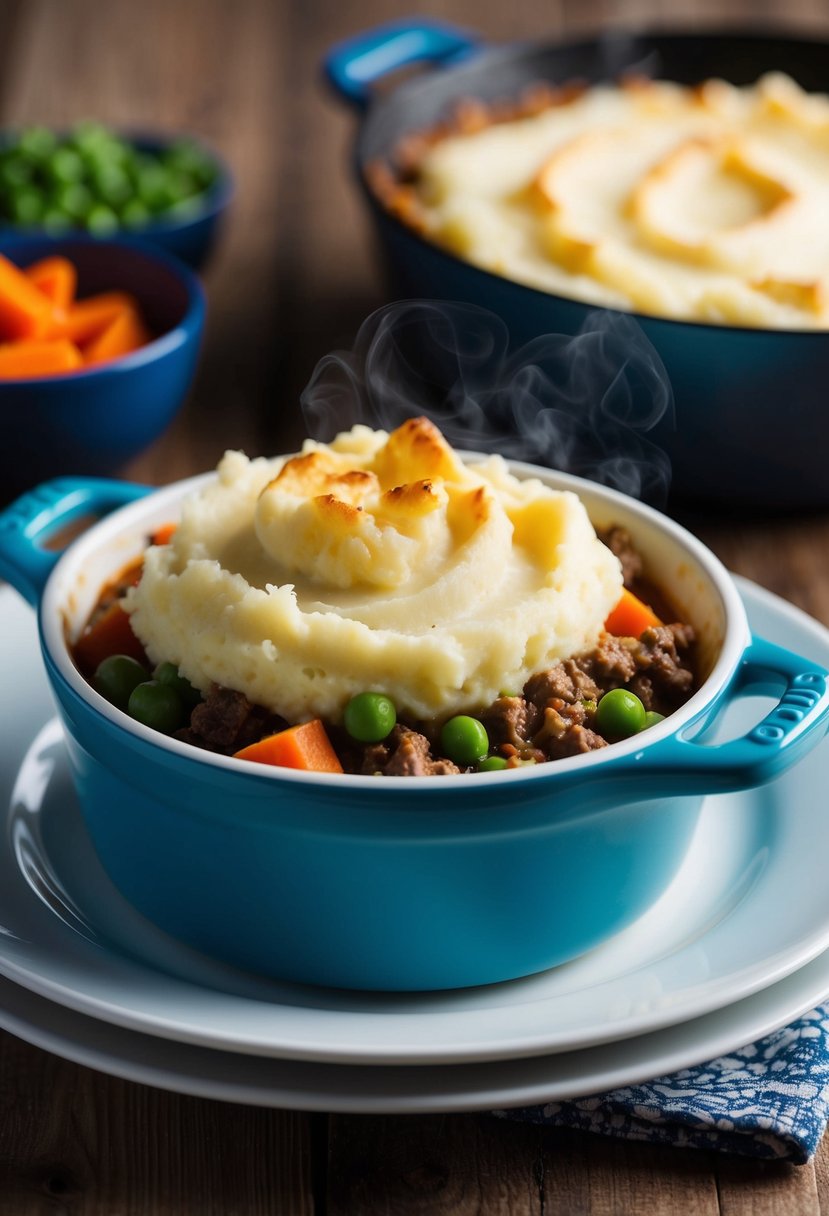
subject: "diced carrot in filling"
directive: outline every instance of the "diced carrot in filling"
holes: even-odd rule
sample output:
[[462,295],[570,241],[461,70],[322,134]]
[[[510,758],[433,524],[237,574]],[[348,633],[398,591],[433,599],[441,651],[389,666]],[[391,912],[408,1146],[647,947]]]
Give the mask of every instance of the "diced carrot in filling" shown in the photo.
[[168,523],[157,528],[151,533],[151,543],[156,546],[161,546],[169,543],[173,536],[178,525],[174,523]]
[[662,624],[651,608],[625,587],[619,601],[606,620],[604,627],[607,632],[616,636],[639,638],[644,630]]
[[116,600],[106,608],[80,637],[74,647],[75,658],[80,668],[88,675],[94,673],[101,661],[111,655],[124,654],[146,664],[146,655],[142,646],[132,629],[128,615],[120,603]]
[[235,757],[271,765],[320,772],[343,772],[342,766],[327,735],[324,725],[318,718],[266,737],[235,753]]

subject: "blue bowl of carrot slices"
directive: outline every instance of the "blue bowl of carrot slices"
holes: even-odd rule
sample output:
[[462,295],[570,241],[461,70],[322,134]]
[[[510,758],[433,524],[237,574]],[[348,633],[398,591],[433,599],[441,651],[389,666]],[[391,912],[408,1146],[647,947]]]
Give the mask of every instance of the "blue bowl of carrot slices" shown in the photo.
[[60,241],[47,237],[10,236],[0,239],[0,495],[6,500],[40,481],[64,473],[111,476],[162,434],[184,401],[196,368],[205,315],[204,293],[196,276],[181,261],[132,239],[105,240],[81,235]]

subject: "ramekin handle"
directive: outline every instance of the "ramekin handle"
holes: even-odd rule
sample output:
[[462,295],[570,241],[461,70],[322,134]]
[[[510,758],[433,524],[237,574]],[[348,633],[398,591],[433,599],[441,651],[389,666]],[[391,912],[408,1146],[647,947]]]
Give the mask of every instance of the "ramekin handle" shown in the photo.
[[478,44],[472,35],[450,24],[431,19],[409,20],[385,23],[340,42],[331,48],[325,57],[323,65],[325,76],[341,98],[362,109],[371,98],[371,85],[389,73],[416,62],[446,63],[460,59],[470,53]]
[[763,784],[794,764],[823,737],[829,724],[829,673],[820,665],[766,640],[755,637],[747,649],[733,681],[718,708],[718,713],[746,690],[772,692],[778,688],[781,677],[785,682],[785,690],[774,708],[743,736],[716,746],[678,735],[657,744],[643,753],[638,775],[649,786],[653,784],[682,793],[709,793],[733,791]]
[[147,494],[152,487],[106,479],[65,477],[44,483],[25,493],[0,513],[0,578],[6,579],[33,606],[37,604],[48,576],[61,555],[61,549],[43,549],[41,542],[62,527],[85,514],[102,516]]

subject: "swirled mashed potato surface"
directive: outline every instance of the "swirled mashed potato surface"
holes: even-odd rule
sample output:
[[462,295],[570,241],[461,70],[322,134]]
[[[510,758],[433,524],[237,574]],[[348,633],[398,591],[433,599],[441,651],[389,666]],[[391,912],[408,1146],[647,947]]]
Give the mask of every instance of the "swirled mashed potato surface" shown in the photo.
[[424,233],[480,267],[541,289],[595,303],[669,317],[773,328],[827,328],[829,317],[829,97],[804,93],[791,78],[778,73],[762,77],[755,86],[738,88],[716,79],[694,88],[654,81],[595,87],[539,113],[441,139],[420,160],[415,186]]
[[185,501],[180,523],[170,544],[147,550],[142,578],[125,600],[133,626],[153,662],[169,660],[202,692],[213,682],[239,691],[294,723],[319,716],[337,722],[350,696],[367,689],[391,695],[400,713],[425,720],[488,704],[504,689],[520,688],[531,674],[560,658],[591,648],[622,589],[620,562],[597,538],[582,503],[574,493],[554,491],[535,479],[517,480],[497,455],[472,465],[462,462],[429,421],[414,418],[390,434],[358,426],[325,446],[309,440],[296,457],[248,460],[241,452],[227,452],[214,480]]

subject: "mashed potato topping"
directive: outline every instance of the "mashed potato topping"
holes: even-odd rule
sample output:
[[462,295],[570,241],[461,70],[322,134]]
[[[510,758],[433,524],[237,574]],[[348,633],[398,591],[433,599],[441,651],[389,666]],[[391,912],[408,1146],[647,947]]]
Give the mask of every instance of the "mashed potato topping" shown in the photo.
[[202,692],[213,682],[239,691],[294,723],[319,716],[337,722],[348,699],[364,689],[386,692],[402,714],[431,719],[488,704],[504,689],[520,689],[530,674],[561,658],[592,648],[622,589],[619,560],[599,540],[577,495],[511,476],[500,456],[465,465],[428,420],[412,419],[390,434],[358,426],[326,445],[307,440],[300,456],[249,460],[241,452],[226,453],[215,480],[186,500],[172,543],[147,550],[142,579],[125,600],[133,626],[153,662],[169,660]]
[[540,112],[437,140],[419,160],[408,215],[429,236],[472,263],[535,287],[591,302],[665,316],[770,328],[829,328],[829,96],[805,94],[788,76],[767,74],[753,87],[738,88],[716,79],[694,88],[653,81],[594,87]]

